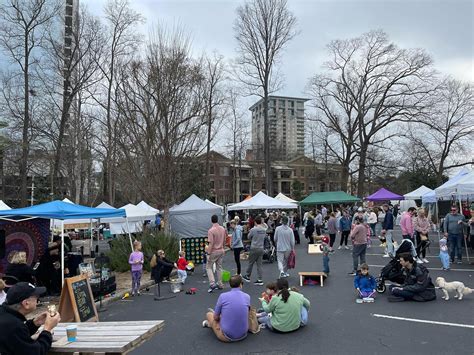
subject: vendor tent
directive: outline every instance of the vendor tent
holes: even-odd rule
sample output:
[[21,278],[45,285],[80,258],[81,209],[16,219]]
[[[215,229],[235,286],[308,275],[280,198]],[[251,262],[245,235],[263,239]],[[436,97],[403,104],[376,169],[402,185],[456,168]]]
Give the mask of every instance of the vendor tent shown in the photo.
[[[74,219],[95,219],[109,217],[118,217],[125,216],[125,211],[122,209],[107,209],[93,208],[60,201],[53,201],[29,207],[0,211],[0,219],[15,222],[39,218],[63,220],[61,229],[62,247],[61,269],[64,270],[64,221]],[[64,272],[62,272],[62,280],[64,280]]]
[[444,200],[453,198],[458,199],[469,197],[474,195],[474,170],[463,169],[459,173],[439,187],[435,189],[436,198],[439,200]]
[[352,203],[360,201],[360,199],[351,195],[347,194],[346,192],[340,191],[336,191],[332,192],[314,192],[301,201],[299,205],[306,205],[327,204],[348,203]]
[[212,205],[212,206],[220,208],[222,211],[223,209],[223,207],[207,199],[205,199],[205,203],[206,202]]
[[295,203],[299,202],[288,197],[282,193],[280,192],[276,197],[275,195],[275,199],[286,202]]
[[369,201],[380,201],[399,200],[404,200],[404,197],[400,195],[394,193],[384,188],[382,188],[378,190],[378,191],[371,195],[366,197],[365,199]]
[[137,204],[136,206],[148,212],[153,212],[155,215],[161,212],[157,209],[149,205],[149,204],[142,200],[142,201]]
[[144,222],[148,220],[154,220],[156,213],[152,211],[148,211],[141,208],[132,204],[128,204],[120,208],[125,210],[126,214],[126,218],[111,218],[101,219],[101,222],[105,223],[109,223],[110,229],[111,234],[137,233],[142,231]]
[[423,198],[421,197],[429,192],[432,192],[433,190],[423,185],[422,186],[413,191],[410,192],[404,195],[405,200],[418,200]]
[[239,210],[262,209],[295,209],[298,207],[297,204],[283,201],[271,197],[260,191],[256,195],[249,199],[233,205],[228,208],[229,211]]
[[100,203],[97,207],[96,205],[96,208],[100,208],[115,209],[114,207],[105,202]]
[[211,221],[211,215],[218,215],[220,224],[222,221],[222,208],[220,207],[205,201],[193,194],[187,199],[180,204],[169,209],[169,220],[171,231],[176,234],[184,238],[200,237],[207,236],[207,233],[212,224]]
[[3,200],[0,200],[0,210],[9,210],[11,209],[8,205],[3,202]]

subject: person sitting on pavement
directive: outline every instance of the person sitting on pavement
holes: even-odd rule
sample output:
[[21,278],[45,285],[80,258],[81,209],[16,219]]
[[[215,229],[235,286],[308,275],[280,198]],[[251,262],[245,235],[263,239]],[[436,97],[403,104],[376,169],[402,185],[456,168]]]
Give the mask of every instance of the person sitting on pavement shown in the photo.
[[203,327],[207,327],[211,328],[218,339],[223,342],[235,342],[245,339],[247,335],[249,326],[248,322],[250,306],[250,296],[246,293],[242,291],[243,281],[241,275],[235,275],[230,278],[229,284],[232,290],[222,293],[218,298],[215,310],[210,309],[206,316],[207,319],[203,321]]
[[310,307],[310,301],[301,294],[290,290],[287,279],[283,278],[277,279],[277,285],[278,293],[271,298],[270,302],[267,302],[263,297],[261,300],[263,310],[267,313],[271,313],[271,317],[267,316],[259,318],[259,322],[263,324],[272,331],[284,333],[295,331],[306,324],[308,318],[307,313]]
[[400,263],[403,269],[405,279],[403,284],[399,286],[393,285],[389,286],[392,296],[387,299],[391,302],[397,302],[411,300],[421,302],[431,301],[436,299],[436,295],[435,288],[429,275],[428,269],[422,265],[417,264],[410,253],[400,254]]
[[[35,318],[30,320],[26,320],[26,316],[36,310],[38,297],[46,292],[46,287],[36,287],[30,283],[24,282],[19,282],[11,287],[7,294],[6,302],[0,308],[0,353],[3,355],[44,355],[48,353],[52,343],[52,330],[56,327],[60,320],[59,313],[52,315],[48,312],[43,312]],[[40,326],[43,326],[43,330],[35,340],[30,337],[36,333]]]
[[280,273],[280,277],[289,277],[288,270],[288,261],[291,251],[294,250],[295,245],[295,241],[294,236],[292,229],[288,227],[288,216],[282,216],[281,221],[282,225],[277,227],[275,231],[275,235],[274,239],[276,244],[278,266]]

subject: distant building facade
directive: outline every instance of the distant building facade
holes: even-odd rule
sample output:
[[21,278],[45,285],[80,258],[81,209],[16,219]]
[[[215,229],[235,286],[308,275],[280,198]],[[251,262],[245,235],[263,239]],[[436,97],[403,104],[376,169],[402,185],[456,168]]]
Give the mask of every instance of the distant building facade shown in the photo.
[[[209,185],[211,200],[221,205],[238,202],[242,200],[247,196],[266,190],[264,168],[264,161],[252,159],[252,151],[248,152],[246,159],[235,161],[215,151],[210,151],[210,168]],[[280,192],[290,197],[297,199],[303,198],[313,192],[341,190],[340,181],[342,169],[340,165],[318,163],[303,155],[287,161],[278,160],[271,163],[273,178],[273,189],[275,197]],[[205,165],[205,155],[201,155],[200,159]]]
[[[304,155],[305,149],[304,118],[304,103],[309,99],[292,97],[276,96],[269,96],[268,105],[269,135],[271,160],[281,160],[286,161]],[[255,158],[258,160],[263,160],[264,146],[264,101],[262,98],[248,109],[252,112],[252,148],[257,154]]]

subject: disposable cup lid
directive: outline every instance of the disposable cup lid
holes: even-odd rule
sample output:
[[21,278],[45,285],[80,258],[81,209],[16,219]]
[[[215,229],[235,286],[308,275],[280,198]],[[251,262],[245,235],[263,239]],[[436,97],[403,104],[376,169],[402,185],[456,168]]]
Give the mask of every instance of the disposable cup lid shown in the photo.
[[77,328],[77,326],[75,325],[70,325],[65,328],[68,330],[78,329]]

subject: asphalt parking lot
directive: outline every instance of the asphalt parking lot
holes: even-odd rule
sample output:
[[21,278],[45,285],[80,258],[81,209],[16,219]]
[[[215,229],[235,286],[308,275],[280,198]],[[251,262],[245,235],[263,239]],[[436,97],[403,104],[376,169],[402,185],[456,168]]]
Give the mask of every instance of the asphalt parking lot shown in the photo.
[[[109,304],[107,311],[100,314],[101,321],[165,320],[165,329],[130,354],[133,354],[283,354],[308,354],[313,353],[336,354],[474,354],[474,293],[466,296],[461,302],[452,297],[448,302],[441,299],[441,290],[437,291],[437,300],[425,303],[408,302],[392,303],[387,302],[388,292],[378,295],[374,303],[356,304],[353,286],[353,277],[348,275],[352,261],[350,250],[337,250],[331,257],[330,263],[331,273],[324,286],[305,286],[299,289],[311,302],[310,319],[307,326],[289,334],[276,334],[264,329],[258,334],[251,334],[242,342],[225,344],[218,341],[210,329],[202,328],[201,324],[207,308],[214,306],[220,291],[211,294],[207,294],[207,279],[203,277],[199,265],[195,274],[188,277],[186,287],[198,287],[196,295],[186,295],[183,291],[174,298],[159,302],[154,301],[151,290],[138,297]],[[428,266],[432,280],[441,275],[449,281],[463,281],[467,287],[474,288],[474,265],[453,265],[451,271],[442,271],[438,256],[437,235],[432,235],[433,242],[427,255],[429,262]],[[303,241],[296,249],[297,255],[296,267],[289,279],[290,285],[299,286],[297,271],[322,271],[322,257],[307,254],[307,243]],[[382,257],[382,249],[378,246],[379,242],[374,240],[372,248],[368,250],[367,261],[371,268],[370,272],[375,276],[389,260]],[[259,307],[258,298],[264,287],[246,283],[243,290],[250,294],[253,306]],[[278,276],[277,265],[264,263],[264,282],[275,280]],[[232,256],[229,252],[225,257],[224,268],[236,272]],[[162,288],[164,293],[171,292],[165,283]],[[396,239],[402,239],[397,232]]]

